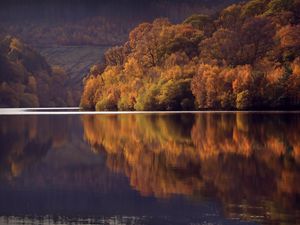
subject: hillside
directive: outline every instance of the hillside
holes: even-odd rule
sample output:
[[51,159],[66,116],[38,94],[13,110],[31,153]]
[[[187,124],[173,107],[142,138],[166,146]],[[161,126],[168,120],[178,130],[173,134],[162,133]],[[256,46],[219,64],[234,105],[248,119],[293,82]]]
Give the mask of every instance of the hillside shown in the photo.
[[18,39],[7,35],[4,39],[0,40],[0,107],[24,107],[55,106],[72,106],[76,105],[76,90],[72,90],[65,82],[70,78],[61,67],[55,66],[51,67],[45,59],[37,52]]
[[94,46],[58,46],[54,47],[43,47],[37,48],[40,53],[47,61],[51,65],[56,65],[64,69],[64,70],[69,76],[67,83],[73,87],[82,88],[82,80],[85,75],[89,73],[90,67],[95,64],[99,64],[102,62],[102,58],[105,51],[108,47]]

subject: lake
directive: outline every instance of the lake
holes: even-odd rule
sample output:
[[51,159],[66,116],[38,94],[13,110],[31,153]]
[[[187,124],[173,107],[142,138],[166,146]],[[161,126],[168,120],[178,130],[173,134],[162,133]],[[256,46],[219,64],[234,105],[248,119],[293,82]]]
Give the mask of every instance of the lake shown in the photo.
[[40,110],[36,111],[31,110],[22,111],[16,109],[5,111],[7,115],[0,115],[0,224],[179,224],[202,225],[229,224],[300,224],[300,112],[204,112],[182,113],[147,113],[99,114],[79,112],[52,112]]

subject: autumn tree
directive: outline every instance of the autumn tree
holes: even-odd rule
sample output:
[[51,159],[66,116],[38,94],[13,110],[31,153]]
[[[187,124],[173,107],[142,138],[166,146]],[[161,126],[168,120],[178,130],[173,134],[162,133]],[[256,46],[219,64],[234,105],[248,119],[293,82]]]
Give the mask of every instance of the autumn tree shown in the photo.
[[29,46],[25,44],[18,38],[8,36],[1,40],[0,41],[0,83],[3,84],[2,89],[3,93],[0,97],[0,103],[2,107],[27,107],[50,106],[66,106],[67,102],[66,99],[68,98],[67,94],[68,86],[67,82],[70,78],[66,72],[61,67],[55,66],[51,67],[41,55]]
[[132,31],[130,32],[129,39],[130,46],[132,49],[132,53],[134,57],[139,58],[143,65],[147,67],[155,66],[159,63],[162,56],[161,51],[159,38],[159,34],[162,29],[166,26],[170,26],[169,20],[164,19],[158,19],[153,22],[153,24],[147,23],[142,24],[137,27]]
[[109,66],[113,66],[122,65],[125,61],[126,58],[130,51],[130,47],[129,44],[125,44],[124,46],[117,46],[110,48],[104,53],[104,57],[105,65]]
[[201,42],[199,47],[201,52],[200,55],[200,59],[205,62],[209,63],[214,61],[221,65],[234,65],[238,64],[237,59],[237,54],[239,50],[240,52],[241,46],[238,39],[238,33],[235,32],[230,30],[221,28],[222,29],[219,29],[214,33],[212,37],[206,39]]
[[101,81],[95,77],[93,75],[85,80],[85,83],[83,92],[81,98],[80,106],[87,109],[94,109],[95,107],[96,102],[95,101],[95,95],[97,91],[101,86]]
[[283,56],[282,60],[285,61],[291,61],[297,57],[300,56],[299,52],[300,48],[300,42],[299,38],[300,34],[300,25],[288,25],[283,27],[277,32],[277,36],[280,42],[280,49],[279,56]]
[[257,60],[261,58],[273,47],[274,43],[273,38],[275,34],[275,30],[274,26],[269,19],[261,17],[255,17],[248,20],[243,24],[241,31],[241,36],[240,38],[242,43],[241,56],[241,60],[240,64],[253,64]]
[[235,4],[231,5],[221,11],[216,22],[218,27],[221,28],[225,29],[236,30],[240,28],[243,23],[242,12],[241,13],[242,8],[241,4]]
[[216,60],[218,64],[235,66],[238,65],[252,64],[257,60],[261,58],[270,50],[274,43],[273,38],[275,31],[273,26],[269,19],[261,17],[254,17],[246,20],[239,31],[230,30],[226,29],[219,29],[214,33],[212,37],[208,38],[201,42],[200,47],[201,54],[200,57],[207,61],[207,60],[212,61]]
[[210,36],[213,32],[215,28],[215,26],[213,20],[210,16],[202,14],[195,14],[187,18],[183,21],[183,24],[191,24],[193,28],[199,29],[199,30],[203,31],[206,36]]
[[267,8],[268,0],[250,0],[244,4],[242,8],[241,15],[244,17],[253,17],[261,14],[265,12]]

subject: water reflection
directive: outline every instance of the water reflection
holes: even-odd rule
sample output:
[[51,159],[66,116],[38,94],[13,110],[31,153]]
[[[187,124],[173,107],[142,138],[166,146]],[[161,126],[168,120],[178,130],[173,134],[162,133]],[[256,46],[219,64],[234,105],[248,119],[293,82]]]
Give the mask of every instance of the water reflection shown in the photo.
[[[30,223],[37,218],[30,220],[19,215],[41,215],[41,219],[48,215],[69,218],[59,222],[66,223],[76,217],[84,221],[88,218],[99,223],[107,224],[110,219],[119,215],[123,224],[131,224],[133,220],[141,224],[199,224],[206,222],[213,224],[239,224],[240,219],[265,224],[298,224],[300,219],[300,205],[299,201],[300,187],[300,114],[240,113],[202,113],[198,114],[170,114],[86,115],[0,116],[0,220],[16,220]],[[227,220],[222,217],[223,213],[228,218],[237,220]]]
[[47,116],[49,115],[35,116],[2,116],[0,120],[0,144],[1,148],[0,155],[0,178],[2,182],[1,189],[7,184],[10,188],[15,187],[22,189],[34,188],[36,189],[43,188],[48,188],[70,190],[100,190],[104,192],[111,189],[110,178],[106,172],[103,163],[103,157],[99,157],[95,158],[93,154],[82,138],[83,134],[80,119],[76,116]]
[[174,194],[187,195],[194,199],[200,198],[204,196],[217,197],[223,204],[226,215],[230,217],[235,217],[262,222],[299,222],[299,205],[300,183],[299,171],[300,155],[300,115],[290,114],[286,115],[278,114],[260,114],[232,113],[224,114],[173,115],[118,115],[104,116],[86,115],[82,117],[85,138],[93,148],[94,152],[106,151],[107,155],[107,167],[116,172],[123,173],[129,178],[131,186],[145,196],[153,195],[159,198],[169,197]]
[[45,156],[50,147],[57,147],[64,144],[68,139],[69,134],[68,125],[69,119],[65,120],[65,118],[50,118],[44,119],[43,117],[31,116],[2,116],[0,120],[0,144],[1,148],[0,155],[0,168],[1,172],[0,175],[10,179],[19,175],[25,167],[29,166],[36,161],[39,160]]

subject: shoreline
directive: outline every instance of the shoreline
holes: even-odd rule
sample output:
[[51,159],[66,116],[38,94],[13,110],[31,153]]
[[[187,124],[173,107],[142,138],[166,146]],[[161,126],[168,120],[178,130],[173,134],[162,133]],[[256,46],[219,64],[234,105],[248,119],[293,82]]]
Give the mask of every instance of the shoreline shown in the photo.
[[48,107],[44,108],[0,108],[0,116],[9,115],[86,115],[84,114],[91,115],[108,115],[145,114],[191,114],[234,114],[239,113],[246,114],[250,113],[255,114],[296,114],[300,113],[300,110],[204,110],[182,111],[81,111],[79,107],[55,107],[51,108]]

